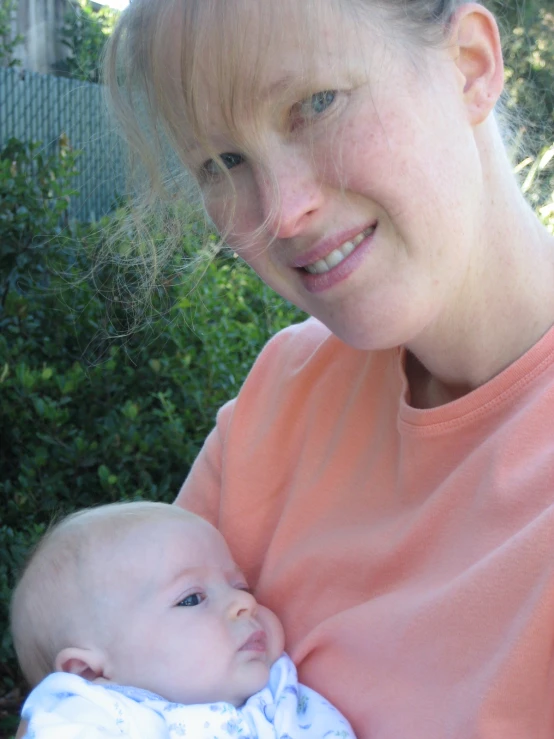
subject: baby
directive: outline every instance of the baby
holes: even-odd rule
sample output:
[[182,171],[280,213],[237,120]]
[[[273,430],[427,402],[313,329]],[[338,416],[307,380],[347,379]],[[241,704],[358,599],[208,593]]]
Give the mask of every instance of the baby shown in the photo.
[[314,691],[298,684],[293,662],[283,653],[284,641],[283,629],[276,615],[255,601],[221,534],[206,521],[173,505],[138,502],[108,505],[72,514],[48,532],[34,552],[14,592],[11,611],[12,631],[21,669],[34,689],[24,705],[22,715],[30,724],[26,736],[41,739],[112,737],[155,739],[187,736],[202,739],[221,737],[354,737],[351,728],[338,711]]

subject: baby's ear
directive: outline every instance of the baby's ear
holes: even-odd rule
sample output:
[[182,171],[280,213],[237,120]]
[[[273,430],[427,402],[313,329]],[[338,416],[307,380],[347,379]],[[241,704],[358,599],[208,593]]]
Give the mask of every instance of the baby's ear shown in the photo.
[[54,667],[56,671],[75,674],[91,682],[99,681],[106,678],[105,671],[106,666],[105,661],[105,657],[102,651],[98,649],[76,648],[72,647],[62,649],[55,658]]

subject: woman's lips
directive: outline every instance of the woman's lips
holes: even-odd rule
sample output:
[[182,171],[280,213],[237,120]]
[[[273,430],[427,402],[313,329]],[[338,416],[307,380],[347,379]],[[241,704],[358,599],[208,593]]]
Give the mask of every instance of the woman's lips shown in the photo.
[[263,630],[258,630],[251,635],[242,646],[239,651],[244,651],[265,652],[267,648],[267,636]]
[[366,238],[371,235],[375,230],[376,226],[372,226],[365,229],[352,238],[347,240],[324,257],[311,264],[304,265],[303,269],[312,274],[324,274],[328,272],[339,264],[351,254],[362,242]]
[[341,259],[336,265],[325,269],[315,274],[304,267],[297,270],[306,291],[313,294],[321,293],[341,283],[361,265],[369,251],[373,249],[373,244],[377,229],[377,223],[361,232],[363,236],[361,240],[354,237],[357,242],[356,246],[352,249],[347,248],[348,254]]

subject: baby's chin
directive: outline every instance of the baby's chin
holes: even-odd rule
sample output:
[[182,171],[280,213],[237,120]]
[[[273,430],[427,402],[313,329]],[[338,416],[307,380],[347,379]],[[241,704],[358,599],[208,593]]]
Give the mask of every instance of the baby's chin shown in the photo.
[[270,664],[257,661],[250,664],[248,673],[241,677],[241,684],[236,686],[236,691],[230,692],[224,701],[230,703],[236,707],[242,706],[247,702],[249,698],[263,690],[268,684],[270,676]]

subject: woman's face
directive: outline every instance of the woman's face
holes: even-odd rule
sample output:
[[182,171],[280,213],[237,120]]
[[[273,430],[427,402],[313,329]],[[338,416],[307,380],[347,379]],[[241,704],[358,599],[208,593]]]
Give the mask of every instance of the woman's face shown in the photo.
[[[236,195],[225,177],[214,174],[213,162],[194,162],[202,180],[206,208],[230,246],[278,293],[320,320],[349,345],[366,349],[408,344],[443,321],[467,298],[464,289],[473,268],[471,243],[475,243],[482,186],[479,157],[473,130],[464,107],[463,80],[448,49],[407,49],[406,43],[385,41],[372,25],[330,12],[312,20],[320,43],[311,54],[309,80],[303,75],[305,51],[293,32],[279,34],[279,42],[268,39],[268,57],[262,69],[255,125],[245,117],[241,122],[243,140],[250,140],[248,154],[226,126],[214,96],[206,98],[210,116],[207,134],[228,167]],[[283,25],[287,19],[286,2],[281,3]]]

